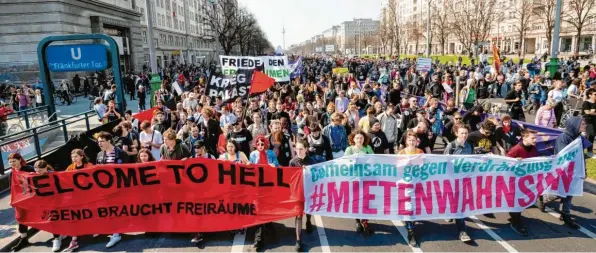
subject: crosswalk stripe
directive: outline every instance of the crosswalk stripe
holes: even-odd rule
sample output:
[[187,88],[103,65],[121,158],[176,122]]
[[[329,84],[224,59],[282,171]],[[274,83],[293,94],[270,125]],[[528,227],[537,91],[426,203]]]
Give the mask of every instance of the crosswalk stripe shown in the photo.
[[232,253],[237,252],[244,252],[245,241],[246,237],[246,232],[242,233],[236,233],[234,237],[233,243],[231,251]]
[[[582,226],[578,224],[580,228],[577,230],[585,234],[593,239],[596,239],[596,234]],[[550,207],[546,207],[545,209],[547,212],[548,213],[557,218],[558,219],[562,215],[551,208]]]
[[317,225],[317,230],[320,241],[322,252],[326,253],[331,252],[328,241],[325,231],[324,225],[322,219],[320,215],[313,215],[314,220],[316,225]]
[[490,228],[487,226],[480,220],[475,216],[471,216],[470,218],[482,229],[488,234],[498,243],[509,252],[512,253],[516,253],[519,252],[504,240]]
[[[407,245],[409,245],[407,237],[407,228],[406,230],[405,225],[402,221],[396,220],[392,220],[392,221],[394,225],[397,229],[398,231],[404,239]],[[418,247],[414,247],[410,246],[413,252],[424,252]]]

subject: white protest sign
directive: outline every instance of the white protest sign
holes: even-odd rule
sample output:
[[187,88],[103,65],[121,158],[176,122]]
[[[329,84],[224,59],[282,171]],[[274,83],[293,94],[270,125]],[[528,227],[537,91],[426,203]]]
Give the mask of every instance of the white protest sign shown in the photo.
[[418,58],[417,61],[416,70],[419,71],[423,71],[427,72],[430,71],[432,63],[432,59],[428,58]]

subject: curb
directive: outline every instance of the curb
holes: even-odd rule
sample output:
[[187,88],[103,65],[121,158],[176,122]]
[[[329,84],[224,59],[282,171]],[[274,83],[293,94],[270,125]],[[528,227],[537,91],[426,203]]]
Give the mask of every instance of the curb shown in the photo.
[[592,194],[596,195],[596,180],[588,178],[587,177],[584,181],[584,191],[585,191]]

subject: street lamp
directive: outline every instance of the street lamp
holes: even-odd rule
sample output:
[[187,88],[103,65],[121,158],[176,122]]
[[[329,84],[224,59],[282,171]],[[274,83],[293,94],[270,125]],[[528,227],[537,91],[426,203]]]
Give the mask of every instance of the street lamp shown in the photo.
[[426,43],[426,57],[429,58],[430,58],[430,52],[431,54],[430,45],[430,20],[431,14],[430,16],[431,8],[431,0],[428,0],[428,7],[427,14],[428,12],[427,18],[426,37],[427,38]]
[[551,60],[548,68],[552,78],[556,77],[555,76],[556,71],[557,72],[559,68],[558,59],[559,40],[560,26],[560,19],[562,0],[557,0],[556,4],[555,15],[555,24],[553,34],[553,38],[551,52]]

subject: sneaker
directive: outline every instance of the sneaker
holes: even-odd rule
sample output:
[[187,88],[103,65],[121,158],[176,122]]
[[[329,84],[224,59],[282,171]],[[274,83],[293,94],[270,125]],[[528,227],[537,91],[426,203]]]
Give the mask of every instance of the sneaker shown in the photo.
[[201,233],[197,233],[191,240],[192,243],[198,243],[203,241],[204,239]]
[[72,240],[67,248],[62,251],[63,252],[72,252],[76,249],[79,248],[79,245],[76,240]]
[[312,223],[309,221],[306,222],[306,226],[305,229],[306,227],[306,232],[310,234],[311,232],[312,234]]
[[528,232],[525,226],[520,222],[515,224],[514,223],[510,223],[510,227],[517,233],[523,236],[528,236]]
[[542,212],[545,212],[545,209],[546,207],[542,196],[539,196],[535,204],[538,209]]
[[488,218],[495,219],[496,218],[494,214],[492,213],[488,213],[483,215]]
[[93,234],[93,238],[95,238],[99,236],[99,234]]
[[374,232],[370,226],[369,227],[368,222],[369,221],[365,220],[361,222],[364,230],[365,235],[370,235],[374,234]]
[[576,229],[576,230],[580,228],[580,226],[572,220],[570,216],[568,215],[561,215],[560,218],[564,223],[565,224],[571,228]]
[[295,251],[298,252],[302,252],[302,245],[300,240],[297,240],[295,246]]
[[11,251],[15,252],[20,250],[24,248],[29,245],[29,242],[27,238],[20,237],[19,240],[16,245],[11,248]]
[[409,246],[413,247],[417,247],[417,241],[415,237],[414,231],[412,230],[408,230],[408,233],[407,238]]
[[257,240],[259,241],[255,241],[252,247],[257,251],[261,251],[264,245],[262,241],[263,240]]
[[461,231],[459,235],[459,239],[463,242],[468,242],[472,240],[470,236],[464,231]]
[[116,234],[114,235],[112,235],[109,241],[106,245],[107,248],[111,248],[112,247],[120,241],[121,241],[121,236]]
[[53,238],[52,246],[53,244],[52,248],[52,252],[56,252],[60,251],[61,245],[62,247],[61,240],[60,238],[55,238],[54,240]]

